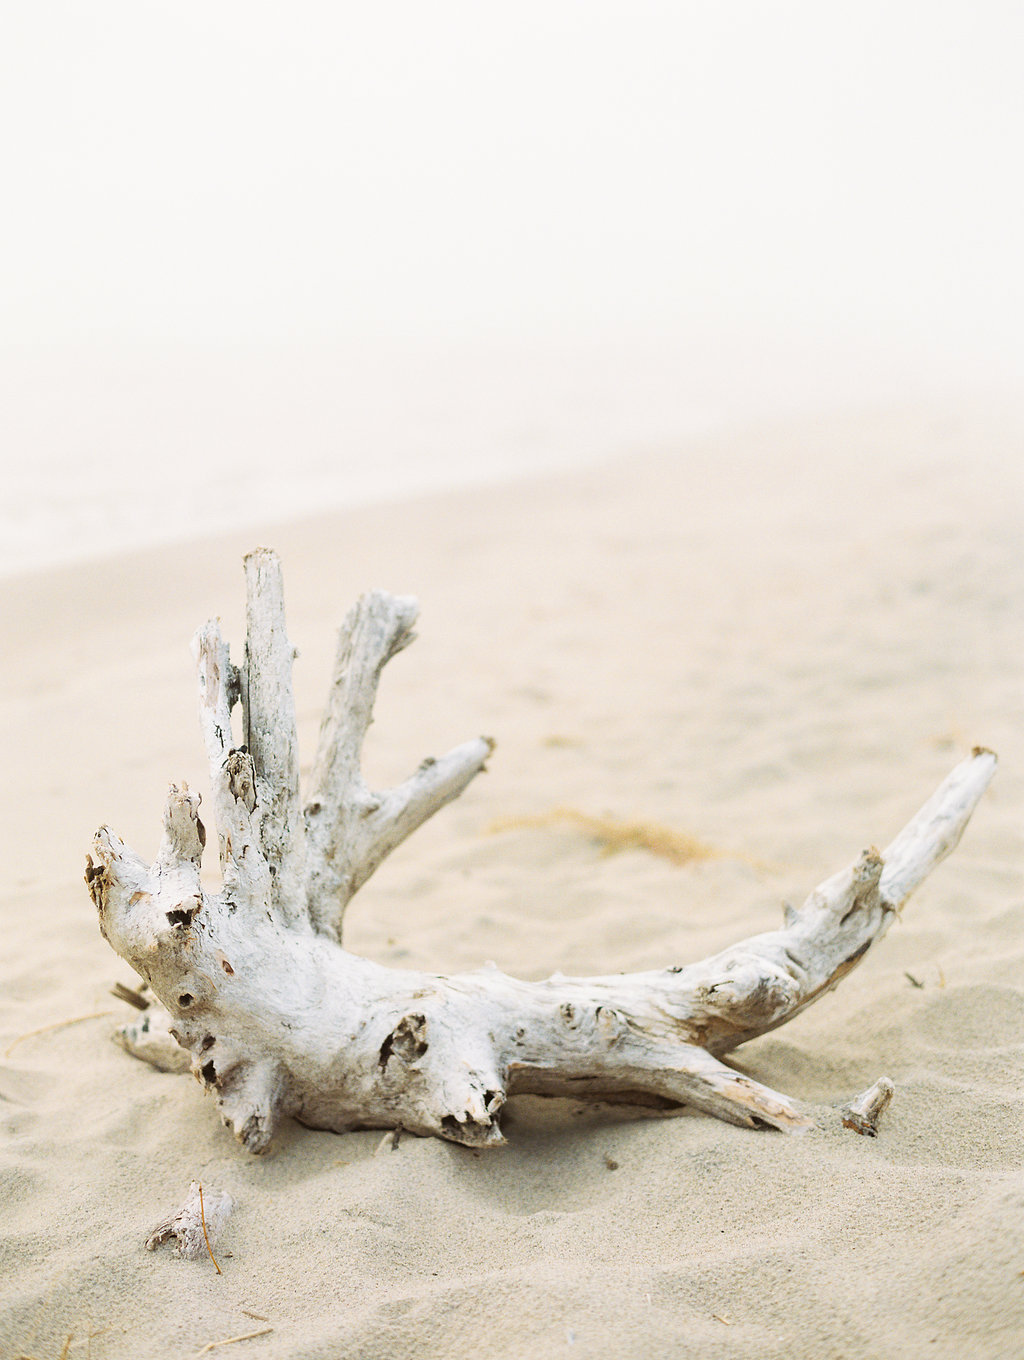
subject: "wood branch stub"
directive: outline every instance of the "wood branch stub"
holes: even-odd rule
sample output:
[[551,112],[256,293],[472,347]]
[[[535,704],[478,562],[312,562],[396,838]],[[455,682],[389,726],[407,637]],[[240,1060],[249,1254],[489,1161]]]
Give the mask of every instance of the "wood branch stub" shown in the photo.
[[891,1102],[895,1088],[890,1078],[883,1077],[841,1109],[842,1122],[845,1127],[865,1136],[876,1137],[878,1119]]
[[151,1251],[172,1239],[176,1241],[175,1255],[187,1260],[212,1259],[212,1251],[234,1208],[233,1201],[227,1192],[210,1187],[203,1187],[199,1181],[192,1180],[185,1200],[179,1209],[158,1224],[150,1233],[145,1243],[146,1249]]

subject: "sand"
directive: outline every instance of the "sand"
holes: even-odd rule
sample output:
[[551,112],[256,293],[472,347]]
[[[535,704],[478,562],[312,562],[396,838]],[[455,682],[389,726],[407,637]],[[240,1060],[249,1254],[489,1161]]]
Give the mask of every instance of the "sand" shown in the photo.
[[[639,969],[690,960],[777,923],[780,910],[871,843],[884,844],[975,742],[998,750],[1002,766],[957,851],[917,893],[898,924],[841,987],[791,1024],[734,1055],[745,1071],[814,1106],[823,1126],[802,1137],[744,1131],[692,1113],[669,1118],[534,1099],[511,1103],[505,1148],[484,1153],[408,1136],[392,1152],[371,1132],[338,1136],[287,1125],[270,1156],[253,1160],[236,1147],[197,1083],[134,1062],[109,1040],[123,1009],[107,989],[134,976],[103,942],[80,875],[93,829],[106,820],[142,854],[153,855],[167,780],[207,787],[187,643],[196,624],[218,613],[232,641],[242,637],[241,552],[269,538],[263,529],[9,580],[3,606],[4,878],[0,903],[0,1355],[183,1360],[226,1338],[265,1333],[206,1354],[291,1360],[463,1357],[1014,1357],[1024,1354],[1024,648],[1024,423],[1012,413],[950,406],[949,410],[848,412],[625,456],[602,469],[311,519],[272,534],[284,562],[303,751],[311,757],[337,621],[358,592],[373,585],[420,596],[420,640],[388,667],[368,752],[370,778],[391,783],[427,755],[483,731],[499,740],[489,773],[392,856],[349,908],[347,945],[388,963],[446,970],[492,961],[521,976]],[[211,1264],[143,1250],[147,1231],[184,1198],[192,1177],[229,1191],[238,1203]],[[658,823],[723,852],[682,865],[641,847],[606,855],[587,824],[545,817],[553,809]],[[885,1073],[897,1087],[876,1141],[842,1130],[834,1109]]]

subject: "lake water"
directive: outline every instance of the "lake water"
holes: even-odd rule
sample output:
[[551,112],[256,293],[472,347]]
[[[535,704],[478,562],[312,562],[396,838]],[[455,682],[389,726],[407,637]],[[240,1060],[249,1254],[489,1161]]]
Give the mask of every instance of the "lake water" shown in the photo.
[[499,345],[284,346],[223,349],[185,347],[39,349],[0,356],[0,400],[4,414],[4,449],[0,464],[0,571],[3,575],[261,522],[437,489],[586,466],[613,457],[684,444],[703,433],[757,420],[906,395],[905,374],[855,355],[785,352],[767,345],[648,339],[641,343],[540,342]]

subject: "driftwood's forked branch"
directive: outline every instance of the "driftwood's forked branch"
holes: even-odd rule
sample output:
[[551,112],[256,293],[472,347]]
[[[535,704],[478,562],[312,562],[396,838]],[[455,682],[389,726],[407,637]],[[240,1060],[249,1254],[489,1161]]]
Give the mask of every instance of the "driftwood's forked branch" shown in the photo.
[[428,757],[407,781],[388,791],[372,791],[361,773],[361,755],[383,666],[416,638],[412,629],[418,610],[415,599],[373,591],[360,598],[341,626],[333,676],[313,767],[311,795],[305,809],[307,837],[307,911],[316,931],[340,941],[345,904],[389,853],[442,806],[458,796],[480,769],[493,749],[494,742],[485,736],[462,744],[440,758]]
[[[343,623],[313,772],[311,797],[303,810],[299,787],[299,756],[291,673],[295,653],[286,635],[281,567],[275,553],[260,548],[246,557],[247,631],[244,667],[234,668],[216,620],[206,624],[193,639],[200,691],[200,715],[213,785],[225,890],[234,902],[244,895],[250,906],[265,902],[284,926],[306,924],[340,942],[344,911],[351,897],[393,849],[434,812],[458,795],[482,768],[494,745],[486,736],[465,743],[439,759],[428,758],[405,784],[383,792],[370,791],[361,774],[361,755],[383,666],[415,637],[416,600],[374,591],[360,598]],[[244,738],[236,747],[232,733],[231,710],[241,700]]]
[[[996,768],[994,755],[979,748],[953,772],[883,853],[873,848],[818,887],[778,930],[753,937],[698,963],[629,975],[522,982],[491,967],[452,977],[380,967],[340,948],[345,903],[392,849],[481,770],[493,744],[486,737],[466,742],[392,790],[372,791],[361,774],[360,755],[383,665],[412,640],[415,602],[377,592],[363,597],[344,621],[307,804],[301,806],[290,670],[293,653],[285,633],[280,570],[274,555],[261,549],[247,559],[249,638],[244,669],[235,670],[215,622],[200,630],[195,642],[202,723],[213,783],[224,883],[221,894],[204,893],[198,872],[205,839],[194,792],[171,785],[161,852],[150,867],[104,827],[96,835],[86,874],[104,936],[144,979],[170,1015],[165,1023],[245,1147],[262,1152],[285,1115],[318,1129],[399,1128],[475,1146],[501,1143],[500,1112],[509,1095],[532,1093],[696,1108],[736,1124],[796,1131],[814,1122],[807,1110],[721,1061],[735,1047],[784,1023],[837,984],[884,934],[909,894],[955,846]],[[247,740],[234,745],[230,709],[241,697]]]

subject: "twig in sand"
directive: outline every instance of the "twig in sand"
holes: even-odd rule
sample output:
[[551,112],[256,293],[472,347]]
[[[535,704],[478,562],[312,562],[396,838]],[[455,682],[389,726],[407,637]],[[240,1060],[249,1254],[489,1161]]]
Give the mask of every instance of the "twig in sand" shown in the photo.
[[91,1360],[91,1341],[95,1338],[104,1335],[113,1330],[113,1326],[109,1325],[103,1328],[94,1330],[88,1333],[86,1337],[87,1360]]
[[882,1077],[869,1088],[840,1110],[843,1126],[865,1136],[877,1137],[877,1121],[891,1101],[895,1088],[890,1078]]
[[123,1001],[137,1009],[144,1011],[149,1008],[151,1001],[141,991],[130,988],[118,981],[110,990],[112,995],[117,999]]
[[907,979],[915,988],[922,989],[924,988],[925,984],[917,979],[910,972],[905,971],[904,975]]
[[4,1053],[4,1058],[9,1057],[14,1048],[25,1040],[40,1035],[97,1018],[101,1018],[113,1015],[113,1011],[100,1011],[55,1022],[24,1033],[13,1040]]
[[398,1149],[403,1131],[402,1125],[398,1124],[394,1129],[386,1132],[375,1150],[375,1155],[380,1155],[392,1152]]
[[244,1309],[239,1310],[246,1316],[256,1320],[268,1322],[269,1318]]
[[[199,1180],[192,1180],[185,1201],[178,1210],[159,1223],[146,1239],[146,1250],[153,1250],[173,1238],[177,1240],[176,1255],[188,1260],[200,1261],[205,1251],[213,1263],[218,1274],[222,1273],[211,1247],[218,1238],[234,1207],[231,1197],[225,1192],[211,1187],[205,1193]],[[208,1193],[210,1200],[210,1215],[206,1215],[206,1199]]]
[[217,1348],[259,1337],[273,1332],[273,1327],[268,1327],[257,1331],[232,1337],[208,1343],[197,1353],[197,1358],[204,1355]]
[[213,1253],[207,1230],[204,1207],[202,1184],[199,1183],[198,1190],[201,1222],[204,1239],[210,1258],[214,1265],[219,1276],[223,1273]]
[[732,1326],[731,1321],[723,1316],[713,1313],[712,1315],[713,1319],[718,1321],[724,1325]]

